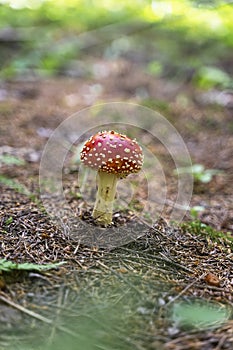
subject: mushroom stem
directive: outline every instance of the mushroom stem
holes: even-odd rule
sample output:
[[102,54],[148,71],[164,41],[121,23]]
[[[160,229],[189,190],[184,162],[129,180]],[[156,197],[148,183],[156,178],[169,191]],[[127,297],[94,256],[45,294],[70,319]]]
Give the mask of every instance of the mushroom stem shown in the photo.
[[98,188],[96,200],[95,205],[93,211],[93,216],[99,224],[106,226],[112,223],[113,205],[115,197],[116,191],[116,186],[118,178],[117,174],[112,174],[101,171],[98,171],[97,178],[97,184]]

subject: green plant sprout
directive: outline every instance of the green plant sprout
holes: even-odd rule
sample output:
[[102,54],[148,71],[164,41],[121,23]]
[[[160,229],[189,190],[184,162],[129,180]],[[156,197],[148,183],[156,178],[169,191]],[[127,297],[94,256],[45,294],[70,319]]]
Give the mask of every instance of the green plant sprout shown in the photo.
[[186,167],[181,167],[174,170],[174,174],[178,175],[185,174],[192,174],[196,182],[207,183],[208,183],[212,180],[214,176],[219,174],[223,171],[221,171],[217,169],[205,169],[204,165],[200,164],[193,164],[192,166]]
[[197,219],[198,218],[198,214],[206,209],[204,207],[200,205],[196,205],[196,206],[191,207],[190,212],[190,214],[193,219]]
[[66,262],[53,263],[42,265],[31,263],[16,263],[9,261],[6,259],[0,259],[0,272],[4,271],[5,272],[9,272],[13,270],[30,271],[32,270],[37,271],[44,271],[56,268],[66,263]]

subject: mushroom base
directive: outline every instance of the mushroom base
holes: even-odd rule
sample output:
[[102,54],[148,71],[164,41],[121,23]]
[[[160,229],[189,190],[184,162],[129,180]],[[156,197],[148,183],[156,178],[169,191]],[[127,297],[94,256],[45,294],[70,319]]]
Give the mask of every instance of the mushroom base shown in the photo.
[[110,174],[105,172],[99,171],[97,176],[97,180],[98,190],[95,204],[92,215],[98,224],[106,226],[112,223],[113,205],[115,197],[116,191],[116,187],[118,176],[114,174]]

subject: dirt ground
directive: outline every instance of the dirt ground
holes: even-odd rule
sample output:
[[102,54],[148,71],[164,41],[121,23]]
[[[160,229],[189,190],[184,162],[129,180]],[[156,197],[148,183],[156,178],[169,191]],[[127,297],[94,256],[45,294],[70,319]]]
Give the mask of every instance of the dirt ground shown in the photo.
[[[17,178],[22,184],[35,176],[34,187],[37,183],[38,167],[42,151],[51,133],[64,120],[73,114],[96,103],[120,101],[136,103],[148,106],[155,109],[167,118],[175,127],[183,139],[190,153],[193,164],[199,163],[204,165],[206,169],[217,169],[223,172],[213,177],[211,182],[204,184],[195,182],[191,205],[201,205],[206,209],[201,215],[202,222],[209,224],[217,230],[232,231],[232,189],[230,185],[232,181],[232,96],[225,96],[219,92],[219,103],[210,99],[214,92],[205,92],[196,90],[187,84],[157,79],[145,73],[142,67],[123,59],[114,61],[98,61],[88,62],[94,71],[97,70],[96,76],[91,79],[85,79],[61,78],[45,80],[34,80],[27,82],[21,81],[2,84],[1,119],[1,153],[13,154],[26,160],[28,166],[18,167],[2,167],[2,172],[10,177]],[[170,167],[168,156],[163,170],[169,179]],[[168,183],[168,195],[172,195],[172,178]],[[146,89],[146,98],[141,96],[139,89]]]
[[[86,247],[70,239],[66,232],[52,223],[40,204],[38,178],[41,155],[44,147],[53,130],[63,121],[75,112],[99,102],[123,101],[137,103],[156,109],[172,123],[185,141],[193,162],[203,164],[206,168],[222,170],[208,183],[195,182],[190,206],[203,206],[204,210],[198,214],[201,222],[226,235],[232,235],[233,223],[233,182],[233,144],[232,95],[223,96],[216,91],[209,93],[197,90],[188,83],[155,78],[146,73],[142,67],[129,59],[106,60],[89,58],[87,64],[94,73],[91,77],[60,77],[43,79],[33,78],[1,83],[0,88],[1,140],[0,155],[12,155],[24,161],[23,165],[1,164],[1,174],[14,182],[1,183],[0,231],[1,247],[0,256],[18,263],[27,261],[41,264],[65,260],[65,265],[54,271],[43,273],[13,273],[0,276],[1,325],[0,349],[37,349],[37,338],[43,331],[50,344],[59,347],[56,335],[63,333],[74,339],[78,332],[71,320],[80,317],[80,312],[87,315],[99,315],[94,305],[95,299],[112,319],[111,330],[106,330],[107,321],[105,315],[100,315],[104,329],[98,332],[108,332],[109,338],[102,347],[95,347],[100,335],[93,337],[93,344],[86,345],[86,349],[108,349],[110,339],[116,343],[110,349],[222,349],[233,349],[232,317],[222,326],[205,330],[186,330],[175,326],[167,315],[168,309],[163,306],[173,304],[172,299],[199,297],[232,307],[232,241],[208,237],[208,230],[195,226],[174,227],[166,222],[166,211],[155,227],[144,226],[144,234],[135,241],[111,251]],[[164,169],[167,180],[168,200],[172,201],[174,196],[174,184],[168,161]],[[130,211],[116,216],[115,220],[122,226],[126,220],[132,220]],[[82,198],[75,198],[73,190],[67,194],[72,206],[83,203]],[[70,171],[63,180],[75,188],[75,172]],[[26,187],[33,196],[29,196],[15,186],[15,181]],[[84,221],[90,218],[90,208],[86,206],[83,216]],[[207,273],[212,273],[217,282],[208,281]],[[94,329],[84,323],[85,331],[89,334]],[[188,222],[193,219],[188,213],[184,220]],[[158,290],[158,284],[162,285],[163,292]],[[83,345],[87,340],[79,340]]]

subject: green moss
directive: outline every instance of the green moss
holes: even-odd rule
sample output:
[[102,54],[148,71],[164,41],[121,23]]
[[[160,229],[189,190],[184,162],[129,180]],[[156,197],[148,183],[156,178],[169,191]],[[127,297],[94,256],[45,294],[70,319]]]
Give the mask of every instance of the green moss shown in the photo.
[[219,231],[215,229],[210,226],[203,223],[199,220],[193,220],[195,221],[185,222],[180,225],[181,229],[185,231],[186,232],[188,231],[196,235],[201,235],[209,238],[214,242],[220,243],[225,246],[225,245],[229,245],[233,250],[233,238],[230,232],[225,232]]

